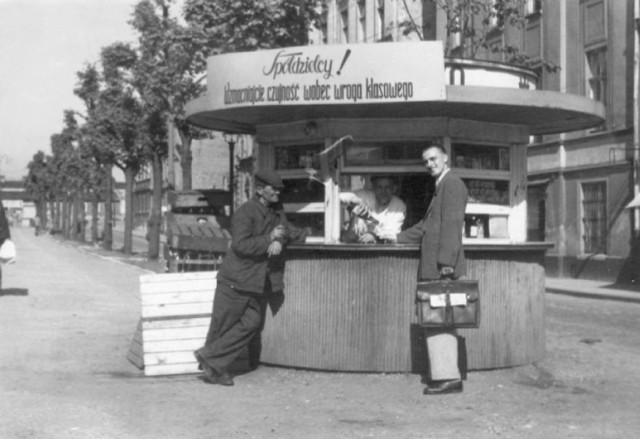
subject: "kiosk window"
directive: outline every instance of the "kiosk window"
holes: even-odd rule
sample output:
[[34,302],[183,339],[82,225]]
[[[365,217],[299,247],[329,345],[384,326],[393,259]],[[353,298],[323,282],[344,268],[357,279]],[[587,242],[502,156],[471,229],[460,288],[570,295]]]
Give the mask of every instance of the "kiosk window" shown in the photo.
[[285,178],[283,181],[285,187],[281,194],[281,199],[289,221],[298,228],[307,229],[310,237],[322,237],[324,233],[325,216],[324,211],[324,185],[317,181],[306,178]]
[[[406,218],[404,222],[404,229],[420,221],[425,214],[435,191],[435,183],[434,179],[424,172],[420,174],[394,174],[398,181],[398,191],[396,195],[399,198],[406,204],[407,209]],[[376,174],[367,175],[359,174],[342,175],[340,187],[340,191],[356,191],[362,189],[371,189],[369,181],[371,176]],[[385,174],[383,171],[379,174]]]
[[288,170],[303,169],[312,167],[317,169],[319,166],[317,155],[322,149],[322,144],[311,144],[313,145],[291,146],[279,146],[274,148],[275,170]]
[[373,166],[399,164],[421,164],[421,153],[424,147],[428,146],[430,142],[426,141],[394,141],[392,142],[377,143],[369,142],[371,143],[358,142],[347,147],[345,153],[345,166]]
[[478,203],[504,205],[508,206],[510,201],[509,196],[509,182],[504,180],[465,179],[463,179],[467,187],[468,193],[468,203]]
[[508,147],[503,147],[487,146],[472,144],[456,143],[452,145],[452,166],[459,168],[487,170],[491,170],[510,171],[510,151]]
[[285,178],[283,181],[285,187],[280,196],[281,200],[283,204],[292,203],[309,203],[324,202],[324,185],[317,181],[306,178]]

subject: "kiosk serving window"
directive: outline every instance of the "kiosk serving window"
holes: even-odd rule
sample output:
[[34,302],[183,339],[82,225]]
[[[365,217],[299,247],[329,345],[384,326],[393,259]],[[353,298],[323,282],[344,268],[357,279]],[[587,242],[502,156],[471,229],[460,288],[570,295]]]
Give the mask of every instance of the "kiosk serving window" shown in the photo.
[[306,228],[311,231],[312,241],[333,242],[347,221],[345,206],[340,205],[339,192],[371,189],[371,176],[384,174],[396,176],[398,184],[397,196],[407,204],[407,216],[404,227],[412,226],[423,217],[435,190],[435,183],[425,170],[421,157],[422,150],[435,141],[442,142],[449,151],[450,165],[455,173],[465,182],[469,195],[465,219],[464,232],[465,239],[475,241],[482,239],[494,242],[509,241],[514,239],[512,226],[520,221],[519,217],[522,213],[522,201],[519,195],[525,170],[519,157],[527,152],[504,144],[488,144],[467,140],[453,141],[449,138],[426,138],[417,140],[357,140],[343,146],[329,162],[336,168],[333,182],[320,182],[318,154],[336,139],[325,139],[321,142],[294,145],[290,144],[271,145],[267,159],[282,177],[286,187],[281,196],[288,217],[296,226]]
[[512,174],[511,169],[511,149],[503,145],[488,145],[469,142],[452,142],[451,147],[451,165],[466,184],[469,196],[465,221],[465,234],[466,238],[509,239],[508,221],[511,210],[511,198],[510,191]]
[[277,146],[273,148],[273,159],[274,167],[282,177],[285,187],[281,194],[281,199],[289,220],[294,226],[309,230],[311,238],[320,239],[324,236],[325,222],[324,208],[325,188],[323,184],[312,178],[313,170],[319,167],[317,155],[323,148],[323,144],[319,143],[288,145]]
[[344,163],[345,167],[397,165],[400,164],[421,164],[421,150],[429,143],[421,142],[392,141],[382,143],[366,142],[368,143],[360,142],[346,147]]

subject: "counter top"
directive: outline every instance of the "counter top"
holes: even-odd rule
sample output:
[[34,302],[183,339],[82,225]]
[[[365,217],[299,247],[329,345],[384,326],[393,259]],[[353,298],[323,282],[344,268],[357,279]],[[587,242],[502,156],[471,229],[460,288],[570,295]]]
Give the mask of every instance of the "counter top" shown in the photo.
[[[340,252],[416,252],[420,249],[418,244],[348,244],[344,243],[334,244],[327,244],[307,243],[303,244],[288,245],[288,249],[295,251],[317,251]],[[549,242],[503,243],[505,242],[494,243],[486,240],[482,242],[472,243],[467,242],[463,244],[465,251],[511,251],[546,251],[554,245]]]

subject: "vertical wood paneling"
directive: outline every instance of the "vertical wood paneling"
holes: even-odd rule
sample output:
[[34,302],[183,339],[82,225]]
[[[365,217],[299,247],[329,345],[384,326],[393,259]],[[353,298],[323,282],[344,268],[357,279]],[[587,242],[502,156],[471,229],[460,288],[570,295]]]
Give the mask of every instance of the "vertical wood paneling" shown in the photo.
[[[390,254],[367,252],[340,253],[336,252],[300,252],[288,260],[285,276],[285,303],[276,316],[269,315],[263,335],[263,362],[298,367],[332,370],[404,372],[412,370],[411,328],[416,321],[414,309],[415,280],[417,269],[417,253]],[[544,271],[538,261],[542,255],[534,252],[533,256],[518,251],[519,260],[514,260],[514,253],[502,256],[495,251],[496,258],[474,254],[469,257],[469,278],[479,279],[481,288],[482,320],[480,329],[459,330],[466,337],[470,369],[484,369],[525,364],[541,359],[544,354]]]

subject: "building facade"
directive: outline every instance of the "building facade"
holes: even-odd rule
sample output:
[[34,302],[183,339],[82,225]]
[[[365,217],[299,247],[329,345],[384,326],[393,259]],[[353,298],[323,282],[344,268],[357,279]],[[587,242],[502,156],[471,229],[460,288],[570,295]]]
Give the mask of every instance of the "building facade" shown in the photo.
[[584,95],[604,103],[606,110],[606,122],[595,129],[556,136],[545,136],[535,139],[528,149],[529,203],[529,230],[532,237],[552,242],[555,246],[548,252],[546,268],[550,276],[598,279],[615,282],[636,280],[639,269],[628,263],[634,259],[634,234],[633,211],[624,207],[634,198],[634,185],[637,163],[634,159],[634,55],[638,49],[634,47],[634,0],[591,0],[571,1],[540,1],[541,7],[527,27],[525,42],[532,42],[533,55],[555,62],[562,69],[552,74],[540,69],[542,88]]
[[[598,128],[557,135],[532,136],[528,151],[527,229],[529,241],[546,241],[553,244],[546,257],[546,269],[549,276],[633,281],[640,277],[632,262],[635,258],[633,211],[624,207],[634,198],[638,149],[634,149],[634,78],[635,30],[634,0],[523,0],[520,5],[525,22],[521,27],[488,30],[486,41],[490,48],[516,47],[531,59],[530,67],[538,74],[537,88],[585,96],[603,103],[606,108],[606,121]],[[328,0],[326,26],[317,39],[329,44],[386,42],[413,39],[442,40],[449,56],[470,56],[455,51],[460,47],[460,34],[447,34],[445,13],[434,1]],[[482,49],[475,54],[476,59],[505,62],[508,51]],[[412,25],[419,32],[407,32],[407,24]],[[487,5],[497,4],[498,0],[486,0]],[[555,65],[560,69],[546,69]]]

